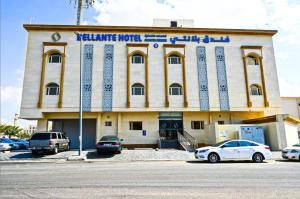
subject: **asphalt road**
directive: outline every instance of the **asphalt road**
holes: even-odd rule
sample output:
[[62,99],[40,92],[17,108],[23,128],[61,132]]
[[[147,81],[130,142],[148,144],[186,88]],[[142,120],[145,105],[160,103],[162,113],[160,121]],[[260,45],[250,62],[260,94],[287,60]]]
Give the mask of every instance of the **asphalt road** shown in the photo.
[[247,162],[210,164],[193,161],[189,162],[179,161],[151,161],[147,162],[105,162],[83,163],[75,162],[53,163],[9,164],[0,164],[1,170],[1,187],[0,198],[144,198],[220,198],[224,199],[229,198],[244,198],[248,199],[255,198],[262,198],[267,199],[272,198],[287,198],[289,199],[300,198],[300,162],[272,161],[268,163],[256,164]]

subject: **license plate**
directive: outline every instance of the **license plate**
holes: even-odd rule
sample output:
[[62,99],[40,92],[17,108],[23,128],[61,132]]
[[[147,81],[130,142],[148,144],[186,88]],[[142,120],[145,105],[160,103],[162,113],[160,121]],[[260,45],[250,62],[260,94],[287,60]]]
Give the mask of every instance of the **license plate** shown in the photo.
[[111,144],[104,144],[104,146],[111,146]]

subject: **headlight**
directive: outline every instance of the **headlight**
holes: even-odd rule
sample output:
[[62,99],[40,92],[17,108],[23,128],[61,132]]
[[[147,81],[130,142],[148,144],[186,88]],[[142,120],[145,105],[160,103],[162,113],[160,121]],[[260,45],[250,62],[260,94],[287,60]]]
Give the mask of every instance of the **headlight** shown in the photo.
[[198,153],[204,153],[208,151],[210,149],[207,149],[203,150],[199,150]]

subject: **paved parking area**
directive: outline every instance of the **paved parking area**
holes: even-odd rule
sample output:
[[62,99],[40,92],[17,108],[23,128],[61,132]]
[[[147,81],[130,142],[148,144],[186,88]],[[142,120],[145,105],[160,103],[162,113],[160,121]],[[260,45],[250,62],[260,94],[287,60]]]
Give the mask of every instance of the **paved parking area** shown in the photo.
[[17,150],[19,151],[14,151],[2,153],[1,151],[0,156],[0,161],[51,161],[65,161],[69,156],[74,155],[78,153],[77,151],[67,151],[61,152],[57,154],[49,154],[51,153],[46,154],[32,155],[31,151],[29,150]]
[[[93,161],[91,162],[102,161],[156,161],[154,160],[161,161],[163,160],[168,161],[176,160],[174,161],[195,161],[194,153],[181,150],[171,149],[157,149],[159,150],[151,149],[144,149],[126,150],[128,149],[123,150],[121,154],[104,154],[98,155],[94,149],[90,150],[83,151],[83,155],[85,156],[87,161]],[[77,150],[73,150],[61,152],[57,154],[49,154],[32,155],[30,150],[20,150],[18,151],[14,151],[10,152],[0,153],[0,163],[4,161],[25,162],[40,162],[38,161],[47,162],[66,161],[68,157],[75,156],[79,155]],[[273,152],[273,159],[281,159],[281,152]]]

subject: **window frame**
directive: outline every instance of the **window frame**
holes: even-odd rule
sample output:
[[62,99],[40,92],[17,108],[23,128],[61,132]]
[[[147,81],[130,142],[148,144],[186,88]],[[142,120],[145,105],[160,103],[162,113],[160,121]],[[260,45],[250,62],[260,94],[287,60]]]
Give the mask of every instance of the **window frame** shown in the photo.
[[[259,66],[260,65],[259,61],[257,57],[252,55],[248,55],[247,58],[247,65],[254,66]],[[249,62],[251,62],[255,63],[253,64]]]
[[[138,131],[143,130],[143,122],[141,121],[129,121],[129,130],[134,131]],[[137,125],[139,126],[134,126]]]
[[194,130],[203,130],[205,128],[204,125],[204,121],[203,120],[201,121],[191,121],[191,129]]
[[[170,85],[169,88],[169,95],[171,95],[178,96],[183,95],[183,90],[181,85],[177,83],[174,83]],[[173,91],[177,90],[175,89],[178,89],[178,92],[177,93]]]
[[[48,83],[46,86],[46,95],[53,96],[59,95],[60,93],[60,86],[58,84],[51,82],[53,83]],[[55,94],[52,93],[52,89],[55,89]]]
[[105,121],[105,127],[111,127],[112,125],[112,121]]
[[181,61],[181,57],[177,55],[169,55],[168,58],[168,64],[181,64],[182,62]]
[[[139,54],[135,54],[131,56],[131,63],[134,64],[144,64],[145,63],[145,59],[143,55]],[[137,60],[136,59],[137,57],[141,59],[141,62],[136,62]]]
[[[53,53],[49,55],[48,63],[61,63],[62,61],[62,57],[60,53]],[[54,62],[53,59],[54,57],[58,57],[58,62]]]
[[[262,91],[261,86],[260,86],[256,84],[252,84],[251,86],[250,84],[250,94],[253,96],[262,96],[263,95]],[[255,86],[256,90],[253,90]]]
[[[144,85],[139,83],[136,83],[132,85],[131,88],[131,95],[136,95],[141,96],[145,95],[145,89]],[[136,91],[138,90],[136,89],[140,89],[140,93]]]

